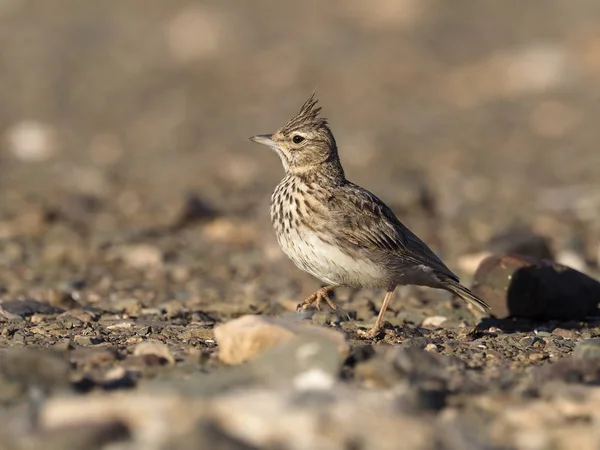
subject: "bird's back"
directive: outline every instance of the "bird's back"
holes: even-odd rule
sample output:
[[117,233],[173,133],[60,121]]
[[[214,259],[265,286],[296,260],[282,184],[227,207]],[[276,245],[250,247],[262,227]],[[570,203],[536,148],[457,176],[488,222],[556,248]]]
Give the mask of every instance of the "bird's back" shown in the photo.
[[[334,240],[340,247],[345,248],[349,251],[356,252],[385,265],[388,270],[395,272],[399,276],[423,272],[428,279],[430,274],[438,274],[443,277],[458,280],[456,276],[426,244],[401,223],[389,207],[376,196],[367,190],[351,182],[347,182],[335,189],[332,195],[327,199],[326,206],[329,213],[337,225],[333,234]],[[413,284],[423,284],[419,282]]]

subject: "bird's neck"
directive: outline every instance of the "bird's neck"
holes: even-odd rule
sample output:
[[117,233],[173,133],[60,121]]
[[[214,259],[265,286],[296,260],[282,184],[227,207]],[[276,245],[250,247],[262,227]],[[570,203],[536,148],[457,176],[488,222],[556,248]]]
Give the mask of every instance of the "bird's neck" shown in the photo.
[[312,165],[304,165],[301,167],[290,168],[287,175],[299,178],[306,183],[331,184],[339,185],[346,182],[345,173],[338,158],[331,158],[331,159]]

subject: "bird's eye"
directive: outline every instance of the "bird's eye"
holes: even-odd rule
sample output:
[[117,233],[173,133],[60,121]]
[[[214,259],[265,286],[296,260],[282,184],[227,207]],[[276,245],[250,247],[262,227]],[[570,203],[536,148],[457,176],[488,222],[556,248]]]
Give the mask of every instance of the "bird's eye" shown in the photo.
[[299,135],[294,135],[292,139],[295,144],[298,144],[302,142],[305,138]]

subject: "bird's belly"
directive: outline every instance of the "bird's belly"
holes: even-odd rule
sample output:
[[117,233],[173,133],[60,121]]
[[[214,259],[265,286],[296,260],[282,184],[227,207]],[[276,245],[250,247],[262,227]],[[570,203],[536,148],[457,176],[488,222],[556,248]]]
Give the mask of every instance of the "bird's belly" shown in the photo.
[[278,235],[279,244],[288,257],[301,269],[328,284],[346,286],[357,288],[365,287],[376,288],[385,288],[389,283],[385,271],[378,265],[372,261],[353,257],[343,252],[336,246],[323,241],[315,232],[309,229],[302,230],[291,229],[286,233]]

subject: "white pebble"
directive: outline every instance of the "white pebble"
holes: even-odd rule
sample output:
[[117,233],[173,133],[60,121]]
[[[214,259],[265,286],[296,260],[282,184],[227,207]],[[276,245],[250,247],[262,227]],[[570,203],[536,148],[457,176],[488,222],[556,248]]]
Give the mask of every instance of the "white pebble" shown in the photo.
[[36,121],[28,120],[20,122],[9,128],[6,136],[11,152],[20,160],[26,162],[39,162],[48,160],[56,151],[55,138],[55,130],[50,126]]

